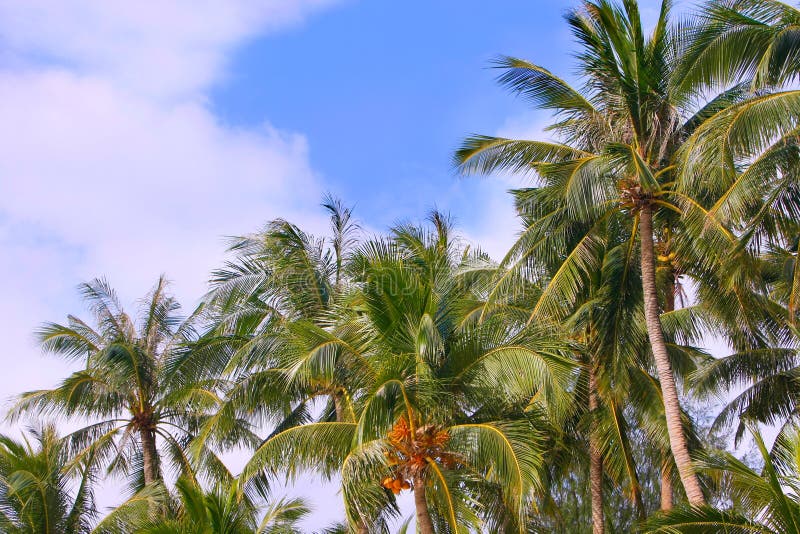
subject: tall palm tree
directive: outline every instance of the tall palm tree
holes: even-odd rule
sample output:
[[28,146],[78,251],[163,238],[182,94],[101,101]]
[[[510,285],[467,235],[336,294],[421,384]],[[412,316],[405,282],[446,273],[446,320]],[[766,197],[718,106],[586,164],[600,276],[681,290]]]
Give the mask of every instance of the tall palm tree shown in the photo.
[[[553,111],[557,119],[548,129],[558,141],[513,140],[486,136],[469,137],[455,155],[455,162],[464,173],[486,173],[501,169],[535,174],[542,183],[544,197],[548,195],[560,207],[551,213],[540,213],[540,224],[520,237],[515,258],[522,261],[535,255],[559,260],[559,266],[534,309],[531,319],[573,300],[582,288],[587,274],[597,267],[607,228],[622,216],[638,246],[644,319],[662,393],[671,451],[689,501],[698,505],[705,500],[699,481],[693,470],[673,368],[662,325],[656,264],[657,254],[669,257],[667,233],[675,223],[672,213],[688,214],[700,210],[687,194],[674,191],[674,167],[678,149],[706,118],[744,98],[741,89],[725,91],[716,97],[699,103],[689,88],[682,88],[674,79],[681,53],[674,26],[669,23],[671,1],[662,1],[659,17],[649,38],[645,37],[636,0],[615,3],[604,0],[585,2],[567,15],[567,21],[580,46],[578,60],[583,86],[578,90],[543,67],[515,58],[501,58],[496,66],[504,70],[499,82],[532,101],[538,108]],[[549,248],[553,239],[568,220],[584,224],[586,229],[570,249]],[[723,228],[711,228],[713,234],[726,236],[725,248],[736,246],[736,238]],[[699,251],[684,260],[688,267]]]
[[22,442],[6,435],[0,436],[0,530],[8,534],[77,534],[90,531],[91,521],[98,515],[94,505],[93,490],[94,476],[90,460],[74,464],[70,470],[65,468],[72,463],[67,447],[57,435],[54,427],[46,426],[30,432],[31,440],[26,436]]
[[[419,532],[462,532],[466,527],[524,531],[531,504],[541,490],[539,478],[544,447],[543,413],[567,399],[566,390],[574,374],[567,348],[552,332],[525,325],[512,326],[501,320],[476,321],[482,307],[475,289],[488,267],[485,258],[475,253],[460,255],[446,219],[436,214],[432,231],[405,225],[394,229],[392,239],[367,242],[351,263],[360,287],[353,305],[337,314],[338,322],[330,325],[313,354],[317,366],[331,365],[332,346],[361,362],[354,381],[361,386],[352,392],[353,421],[317,422],[293,427],[273,435],[258,448],[244,471],[245,477],[266,471],[273,476],[313,468],[328,476],[340,474],[347,514],[353,524],[363,524],[378,532],[394,508],[393,494],[413,489]],[[473,510],[471,502],[486,503],[480,510]]]
[[[608,249],[597,253],[605,256],[588,278],[583,290],[573,301],[564,301],[562,307],[538,319],[566,323],[567,329],[584,347],[581,358],[584,370],[576,388],[576,417],[588,419],[588,424],[569,424],[570,430],[585,439],[589,458],[589,481],[592,531],[596,534],[604,533],[606,523],[603,498],[604,473],[612,465],[604,462],[605,450],[614,450],[617,461],[614,466],[625,466],[614,480],[628,478],[630,490],[639,511],[643,514],[636,471],[625,430],[626,425],[618,399],[609,396],[609,387],[600,388],[600,381],[609,386],[615,382],[613,366],[627,369],[634,365],[633,356],[637,330],[630,328],[632,312],[637,306],[636,292],[630,289],[634,284],[626,283],[635,277],[627,276],[625,251],[631,252],[623,240],[623,255],[613,252],[615,244],[612,239],[608,244]],[[518,246],[514,248],[504,262],[509,263],[511,257],[522,254],[524,258],[502,275],[505,279],[503,295],[495,293],[491,305],[508,295],[515,299],[517,294],[528,292],[528,277],[546,287],[549,280],[560,267],[557,253],[551,258],[529,257]],[[542,213],[551,213],[558,208],[540,187],[514,191],[517,209],[522,218],[527,232],[535,232]],[[548,246],[569,249],[585,230],[579,222],[564,220]],[[600,437],[601,415],[610,416],[614,422],[605,428],[615,430]],[[569,464],[562,469],[568,471],[574,469],[580,459],[579,455],[564,455]],[[605,330],[627,331],[628,343],[621,344],[614,334]],[[535,293],[526,309],[532,310],[542,296]],[[599,324],[600,315],[594,310],[602,310],[606,319],[605,324]],[[627,365],[619,365],[618,357],[626,358]],[[617,291],[609,291],[608,285],[614,285]],[[619,348],[627,349],[625,354],[620,353]],[[605,397],[604,401],[601,408],[601,396]]]
[[[567,324],[567,329],[582,345],[583,371],[576,394],[576,415],[589,421],[575,426],[575,430],[587,439],[589,452],[592,523],[594,532],[599,533],[605,530],[603,489],[605,474],[618,484],[623,484],[641,519],[646,513],[630,436],[632,425],[641,427],[655,450],[670,447],[663,426],[663,408],[657,379],[652,376],[646,330],[640,318],[642,302],[640,281],[635,268],[634,234],[627,227],[625,219],[619,218],[607,227],[604,240],[597,246],[598,265],[583,276],[581,291],[570,300],[562,299],[561,306],[550,308],[536,319]],[[505,297],[525,293],[531,276],[545,288],[561,266],[560,251],[568,250],[585,234],[587,226],[564,216],[557,227],[548,223],[550,234],[541,245],[557,252],[544,256],[528,255],[525,246],[515,246],[504,262],[512,264],[511,270],[502,273],[505,290],[495,293],[492,305]],[[698,350],[680,343],[692,339],[691,316],[685,311],[665,313],[665,328],[671,360],[682,375],[705,357]],[[526,233],[536,233],[542,224],[542,214],[556,214],[561,204],[546,187],[524,189],[513,191]],[[527,305],[517,302],[515,307],[533,309],[540,300],[541,295],[535,294]],[[671,495],[668,485],[664,484],[664,495]]]
[[697,466],[725,480],[731,502],[738,505],[734,510],[720,510],[708,506],[692,507],[681,507],[667,513],[654,516],[643,525],[643,532],[672,534],[685,533],[772,533],[777,532],[791,534],[800,532],[800,450],[800,434],[797,427],[778,438],[770,453],[763,439],[754,426],[749,426],[764,464],[763,469],[758,472],[729,453],[708,454]]
[[[360,227],[354,219],[352,209],[328,194],[322,204],[329,216],[330,226],[329,236],[317,237],[282,219],[272,221],[259,233],[234,239],[231,248],[236,257],[212,275],[212,288],[205,300],[213,329],[203,337],[188,366],[208,376],[222,375],[230,377],[232,386],[226,390],[225,401],[219,412],[227,417],[245,417],[261,425],[274,425],[271,435],[293,426],[314,421],[353,421],[351,369],[360,363],[348,361],[349,353],[333,350],[330,345],[323,353],[334,359],[324,369],[315,364],[318,344],[331,335],[325,329],[340,308],[346,308],[351,291],[348,268],[352,252],[358,241]],[[316,408],[319,399],[327,404],[320,414]]]
[[[190,458],[186,449],[196,433],[220,403],[218,394],[222,385],[218,380],[187,382],[172,369],[194,336],[194,317],[184,319],[177,315],[179,304],[167,292],[167,280],[162,276],[152,290],[141,302],[139,316],[134,318],[123,310],[115,293],[105,280],[96,279],[79,287],[94,315],[96,327],[74,316],[69,316],[67,324],[46,323],[37,333],[45,351],[85,363],[83,369],[73,373],[54,389],[33,391],[22,394],[10,416],[51,414],[89,419],[91,423],[67,436],[78,459],[88,456],[109,463],[109,470],[130,475],[134,488],[163,481],[162,454],[184,475],[191,476],[201,467],[206,475],[223,474],[227,472],[209,447],[201,447],[196,458]],[[241,420],[228,420],[217,436],[224,445],[254,439],[247,423]]]

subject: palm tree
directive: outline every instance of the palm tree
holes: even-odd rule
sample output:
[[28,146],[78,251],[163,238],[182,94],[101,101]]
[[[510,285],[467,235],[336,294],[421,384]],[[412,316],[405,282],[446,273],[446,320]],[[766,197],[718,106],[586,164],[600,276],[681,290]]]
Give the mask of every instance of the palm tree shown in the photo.
[[7,435],[0,436],[0,530],[9,534],[77,534],[89,531],[91,522],[96,515],[93,494],[94,474],[89,460],[76,464],[72,463],[66,445],[57,435],[54,426],[45,426],[30,432],[33,442],[26,436],[23,441],[18,441]]
[[208,492],[191,479],[181,478],[175,484],[175,495],[168,506],[174,509],[168,518],[154,516],[149,513],[148,498],[144,498],[137,503],[129,502],[123,505],[128,510],[119,510],[110,516],[98,527],[108,532],[135,532],[139,534],[294,534],[300,532],[298,524],[310,514],[309,506],[300,498],[282,498],[270,503],[262,503],[263,499],[257,499],[242,492],[237,479],[230,479],[226,482],[218,484]]
[[[317,420],[352,421],[354,412],[350,404],[352,384],[350,370],[361,362],[347,362],[348,353],[334,350],[322,351],[334,359],[324,369],[314,365],[318,343],[330,336],[326,327],[339,308],[346,308],[351,291],[348,266],[360,229],[351,209],[328,194],[322,204],[329,216],[330,235],[319,238],[282,219],[272,221],[259,233],[234,239],[230,249],[237,256],[212,275],[212,289],[206,297],[206,306],[213,328],[203,339],[185,367],[199,371],[202,376],[229,376],[233,386],[226,390],[225,401],[218,414],[228,417],[245,417],[262,425],[271,424],[274,428],[270,436],[293,426]],[[316,407],[318,399],[326,400],[326,407],[320,414]]]
[[[588,274],[600,264],[598,252],[606,239],[606,229],[620,218],[627,219],[632,243],[638,242],[644,321],[660,384],[671,451],[688,499],[695,504],[706,502],[698,478],[693,471],[670,353],[661,322],[656,263],[657,255],[667,257],[677,250],[681,235],[673,213],[689,216],[701,210],[685,192],[677,192],[673,186],[677,149],[708,117],[744,98],[741,88],[725,91],[715,98],[697,104],[694,94],[674,79],[681,52],[675,29],[669,22],[671,1],[662,1],[659,18],[649,38],[644,35],[636,1],[624,0],[621,5],[604,0],[587,2],[567,15],[567,21],[581,47],[578,58],[583,87],[577,90],[543,67],[515,58],[501,58],[496,65],[504,71],[499,82],[532,101],[538,108],[555,111],[556,121],[549,129],[558,141],[534,141],[475,136],[466,139],[454,158],[463,173],[488,173],[499,169],[535,174],[542,183],[543,194],[559,206],[554,212],[540,212],[541,223],[521,236],[513,258],[522,262],[535,255],[560,264],[531,314],[531,320],[571,302],[582,289]],[[586,227],[569,250],[550,246],[570,220]],[[705,232],[724,237],[724,243],[714,242],[717,251],[734,247],[737,239],[725,228],[713,227]],[[686,250],[681,273],[691,275],[692,259],[708,251]]]
[[[348,353],[362,365],[352,370],[360,387],[352,392],[353,420],[316,422],[289,428],[270,437],[256,450],[244,473],[245,478],[265,471],[273,477],[285,472],[292,476],[300,469],[316,469],[324,476],[340,475],[347,514],[353,524],[365,525],[373,531],[380,531],[394,508],[393,494],[413,489],[419,532],[463,532],[465,527],[524,531],[531,504],[541,490],[544,414],[566,400],[566,390],[573,377],[573,366],[565,345],[553,332],[493,319],[477,322],[483,305],[475,292],[490,266],[479,253],[458,253],[457,243],[444,217],[434,214],[432,231],[410,226],[395,227],[391,239],[366,242],[350,264],[358,279],[359,295],[352,305],[336,314],[338,321],[328,326],[313,357],[315,367],[331,365],[333,349]],[[479,510],[472,509],[472,501],[486,504]]]
[[[162,276],[141,304],[139,316],[134,318],[124,312],[115,293],[105,280],[97,279],[81,285],[80,290],[95,316],[96,327],[74,316],[69,316],[67,324],[46,323],[37,333],[44,349],[72,360],[83,360],[85,367],[69,376],[54,389],[27,392],[21,395],[10,416],[18,417],[25,413],[50,414],[86,418],[94,422],[66,436],[79,461],[86,456],[109,463],[109,470],[132,475],[134,488],[163,481],[162,454],[184,475],[192,477],[199,467],[208,475],[225,474],[226,470],[209,447],[200,447],[195,459],[185,452],[194,435],[220,403],[218,394],[222,384],[217,380],[187,382],[173,368],[194,335],[194,317],[183,319],[177,315],[180,306],[167,292],[167,281]],[[254,439],[247,423],[240,420],[226,420],[218,437],[226,445]]]
[[279,218],[269,222],[262,231],[252,235],[234,238],[229,250],[237,256],[212,274],[212,288],[206,299],[217,308],[218,319],[226,329],[247,328],[257,333],[265,329],[270,322],[277,319],[313,319],[332,305],[346,282],[346,266],[350,252],[357,242],[360,227],[353,217],[352,209],[345,206],[340,200],[328,195],[321,204],[329,214],[331,233],[327,238],[317,238],[289,222]]
[[266,412],[267,416],[274,416],[276,406],[280,415],[288,400],[303,400],[292,418],[296,421],[306,420],[309,403],[321,396],[329,397],[334,416],[341,421],[346,417],[347,387],[336,377],[317,377],[312,384],[287,384],[285,373],[275,371],[284,367],[282,362],[276,360],[276,355],[295,350],[303,351],[304,347],[285,343],[293,324],[321,325],[334,306],[348,295],[347,264],[351,251],[357,241],[359,226],[352,218],[352,209],[345,207],[340,200],[327,195],[323,205],[330,215],[331,235],[325,238],[316,238],[290,223],[281,219],[270,222],[262,232],[235,240],[230,249],[238,256],[212,276],[212,292],[207,295],[208,309],[212,311],[214,329],[205,341],[207,349],[195,351],[199,364],[190,366],[213,376],[219,373],[231,374],[236,382],[235,389],[228,391],[228,404],[248,411],[251,416]]
[[746,420],[771,425],[778,425],[781,432],[797,424],[800,416],[800,351],[796,342],[782,347],[771,347],[741,351],[716,360],[698,369],[692,376],[695,391],[703,397],[712,397],[735,392],[713,422],[716,428],[725,428],[738,421],[735,437],[738,442],[744,431]]
[[[583,371],[576,390],[575,420],[564,437],[570,447],[587,446],[589,459],[589,479],[592,530],[596,534],[604,532],[606,523],[603,494],[604,473],[612,465],[604,462],[605,451],[614,450],[615,466],[624,468],[615,472],[615,480],[629,479],[630,493],[640,513],[644,513],[641,501],[637,474],[625,429],[627,425],[617,398],[610,397],[610,386],[614,381],[615,367],[627,370],[633,366],[637,331],[623,326],[632,323],[632,312],[637,306],[636,292],[630,289],[636,284],[625,283],[633,277],[627,276],[625,242],[621,242],[622,254],[617,253],[613,239],[608,244],[609,249],[599,252],[604,258],[588,279],[581,294],[539,320],[567,323],[567,329],[583,348],[581,356]],[[491,304],[509,297],[519,300],[529,290],[530,278],[545,287],[559,267],[558,252],[551,258],[528,257],[517,245],[509,254],[504,263],[511,263],[510,258],[522,254],[524,258],[503,274],[503,293],[495,292]],[[526,232],[535,232],[542,213],[551,213],[558,208],[542,188],[528,188],[512,192]],[[586,231],[579,222],[565,220],[547,245],[564,250],[574,245],[569,242]],[[565,454],[568,465],[553,468],[554,479],[567,479],[582,459],[579,455]],[[529,314],[542,296],[535,293],[526,308]],[[604,416],[610,416],[605,429],[613,429],[601,436],[600,419]],[[622,344],[614,332],[627,331],[628,342]],[[569,432],[586,439],[584,443],[574,444]],[[619,365],[618,358],[624,358],[627,364]],[[600,321],[601,317],[607,318],[604,325]],[[588,419],[588,423],[581,423],[579,419]],[[606,387],[600,388],[601,378]],[[608,290],[612,284],[617,291]],[[620,385],[629,392],[623,381]],[[603,310],[602,316],[595,310]],[[601,411],[601,395],[604,399]]]
[[681,533],[770,533],[777,532],[789,534],[800,533],[800,446],[800,434],[797,428],[780,436],[770,452],[755,427],[749,427],[764,464],[763,469],[759,473],[729,453],[710,454],[699,463],[698,467],[725,480],[731,501],[739,506],[731,510],[720,510],[707,506],[678,508],[670,512],[652,517],[643,527],[643,532],[676,534]]
[[[566,328],[581,345],[583,371],[576,393],[575,416],[583,421],[568,426],[584,438],[589,450],[592,522],[594,533],[603,532],[605,527],[603,496],[604,474],[619,485],[624,485],[640,519],[646,514],[633,447],[631,441],[632,426],[639,426],[654,450],[670,449],[663,423],[663,408],[657,378],[652,377],[646,330],[640,319],[642,302],[640,281],[636,273],[633,241],[635,237],[627,227],[625,219],[620,218],[608,226],[603,241],[597,246],[598,265],[584,275],[581,293],[540,315],[536,319],[566,324]],[[494,293],[491,305],[495,306],[509,297],[517,300],[515,307],[530,310],[540,301],[541,295],[535,293],[524,303],[530,276],[545,288],[560,266],[561,251],[570,249],[588,230],[585,224],[564,216],[557,227],[546,222],[550,233],[542,245],[553,252],[547,255],[528,256],[525,246],[515,246],[504,261],[513,267],[502,274],[503,289]],[[692,340],[691,315],[684,311],[670,311],[664,315],[670,357],[678,372],[683,375],[706,357],[696,349],[678,342]],[[529,188],[513,191],[518,211],[524,222],[524,233],[536,233],[543,224],[542,214],[554,214],[560,207],[560,200],[554,199],[547,188]],[[664,484],[664,496],[672,496],[668,484]],[[573,454],[564,456],[571,461],[577,458]]]

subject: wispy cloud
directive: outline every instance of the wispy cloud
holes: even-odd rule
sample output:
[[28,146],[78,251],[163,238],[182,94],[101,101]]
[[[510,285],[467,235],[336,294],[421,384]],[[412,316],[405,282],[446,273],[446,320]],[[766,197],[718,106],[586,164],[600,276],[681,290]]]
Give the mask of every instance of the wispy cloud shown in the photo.
[[176,97],[203,90],[220,80],[231,51],[251,37],[281,30],[299,24],[309,15],[331,4],[337,0],[228,0],[220,2],[185,0],[125,2],[107,2],[100,0],[79,0],[68,2],[54,2],[50,0],[2,0],[0,4],[0,38],[7,53],[38,63],[61,64],[82,75],[95,75],[111,80],[128,89],[159,97]]

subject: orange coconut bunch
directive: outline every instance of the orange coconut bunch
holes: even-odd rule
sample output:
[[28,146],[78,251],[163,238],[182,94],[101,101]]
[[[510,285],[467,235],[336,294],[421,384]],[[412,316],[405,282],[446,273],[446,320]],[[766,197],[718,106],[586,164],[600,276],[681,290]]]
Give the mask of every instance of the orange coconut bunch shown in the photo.
[[403,490],[410,489],[411,485],[407,480],[412,480],[426,468],[428,461],[433,460],[450,467],[456,464],[456,458],[444,450],[450,438],[447,431],[434,425],[428,425],[420,426],[413,430],[409,422],[405,417],[401,417],[387,435],[391,449],[384,452],[387,462],[393,471],[393,476],[384,479],[382,485],[396,494]]
[[395,477],[388,477],[383,480],[382,486],[391,491],[396,495],[400,493],[403,490],[407,490],[411,488],[411,486],[409,482],[395,475]]
[[401,417],[395,424],[391,430],[389,431],[387,435],[392,445],[396,446],[411,439],[411,430],[408,422],[405,417]]

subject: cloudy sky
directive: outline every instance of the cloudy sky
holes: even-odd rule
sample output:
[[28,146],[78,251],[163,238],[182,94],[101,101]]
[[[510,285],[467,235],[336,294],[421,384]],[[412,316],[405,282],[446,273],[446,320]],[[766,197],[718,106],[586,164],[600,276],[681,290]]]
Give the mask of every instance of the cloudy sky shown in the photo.
[[[328,190],[353,205],[366,227],[379,231],[399,220],[419,220],[434,206],[452,213],[466,236],[499,257],[518,229],[505,190],[522,182],[456,178],[449,164],[452,150],[469,132],[536,136],[547,117],[535,114],[495,85],[488,61],[499,53],[529,58],[569,78],[571,41],[561,16],[574,0],[409,0],[402,2],[355,0],[179,0],[130,2],[98,0],[0,0],[0,316],[5,342],[0,358],[0,395],[4,400],[23,390],[51,386],[70,370],[68,365],[41,355],[30,335],[38,323],[84,313],[74,291],[78,282],[105,275],[128,303],[143,295],[162,271],[173,281],[173,290],[188,308],[203,294],[209,271],[220,263],[224,251],[223,236],[247,233],[271,218],[284,217],[314,232],[325,228],[318,204]],[[316,520],[335,516],[334,503],[322,503]],[[656,1],[641,2],[652,18]],[[317,493],[306,484],[297,491]]]

